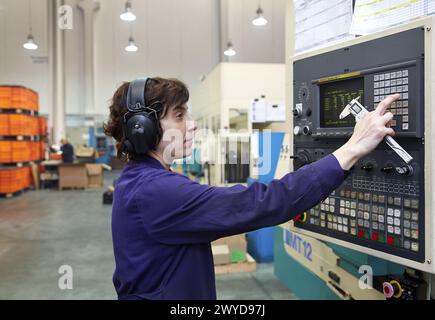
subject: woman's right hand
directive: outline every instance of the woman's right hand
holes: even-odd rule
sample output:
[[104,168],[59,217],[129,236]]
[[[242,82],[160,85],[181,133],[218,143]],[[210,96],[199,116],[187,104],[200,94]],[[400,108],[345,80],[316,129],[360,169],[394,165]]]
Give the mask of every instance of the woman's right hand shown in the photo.
[[392,112],[386,112],[387,108],[394,102],[400,99],[400,94],[396,94],[389,96],[380,103],[374,111],[370,112],[361,120],[355,125],[353,134],[349,140],[340,148],[333,153],[339,162],[343,170],[348,170],[361,158],[373,151],[385,137],[386,135],[393,136],[395,133],[393,129],[388,126],[393,117]]

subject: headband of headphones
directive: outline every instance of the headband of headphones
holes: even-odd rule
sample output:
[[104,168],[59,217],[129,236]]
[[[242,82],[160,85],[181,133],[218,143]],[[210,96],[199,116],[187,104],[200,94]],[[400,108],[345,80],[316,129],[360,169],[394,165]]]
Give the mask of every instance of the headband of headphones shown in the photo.
[[131,82],[128,89],[127,98],[126,105],[127,103],[127,108],[130,112],[134,112],[145,111],[146,107],[145,102],[145,92],[147,83],[150,78],[144,79],[138,79]]

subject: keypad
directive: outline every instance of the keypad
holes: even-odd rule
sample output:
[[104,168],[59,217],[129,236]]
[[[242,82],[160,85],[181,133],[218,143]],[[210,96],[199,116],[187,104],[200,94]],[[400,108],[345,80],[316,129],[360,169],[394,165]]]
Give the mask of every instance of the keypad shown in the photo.
[[319,204],[309,210],[306,222],[321,228],[359,238],[364,238],[371,241],[376,241],[388,246],[393,246],[405,249],[414,252],[419,252],[419,242],[420,204],[418,198],[410,196],[394,196],[385,194],[380,192],[361,192],[346,190],[342,189]]
[[385,99],[389,95],[397,93],[401,94],[401,100],[392,104],[388,110],[396,117],[392,122],[391,125],[395,130],[408,131],[410,129],[408,116],[409,112],[409,70],[400,70],[393,72],[388,72],[374,75],[374,108],[376,108],[378,103]]

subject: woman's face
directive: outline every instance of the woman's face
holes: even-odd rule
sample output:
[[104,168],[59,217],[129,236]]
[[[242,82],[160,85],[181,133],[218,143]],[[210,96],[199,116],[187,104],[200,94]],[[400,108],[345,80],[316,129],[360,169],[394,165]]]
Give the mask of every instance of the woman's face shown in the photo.
[[169,164],[175,159],[178,159],[190,156],[192,153],[192,148],[194,133],[196,126],[189,112],[186,103],[185,105],[170,107],[167,113],[160,121],[163,132],[162,138],[157,148],[157,152],[163,155],[164,161]]

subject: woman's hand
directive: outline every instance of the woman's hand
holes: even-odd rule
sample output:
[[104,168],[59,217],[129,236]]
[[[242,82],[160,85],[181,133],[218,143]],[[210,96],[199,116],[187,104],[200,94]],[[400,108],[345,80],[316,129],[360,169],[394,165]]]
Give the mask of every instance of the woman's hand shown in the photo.
[[394,118],[392,112],[386,112],[387,108],[396,100],[400,99],[400,94],[396,94],[389,96],[381,102],[376,109],[368,114],[356,124],[352,137],[348,141],[347,143],[333,153],[344,170],[348,170],[361,158],[373,151],[384,138],[387,135],[394,136],[395,132],[389,126],[390,121]]

